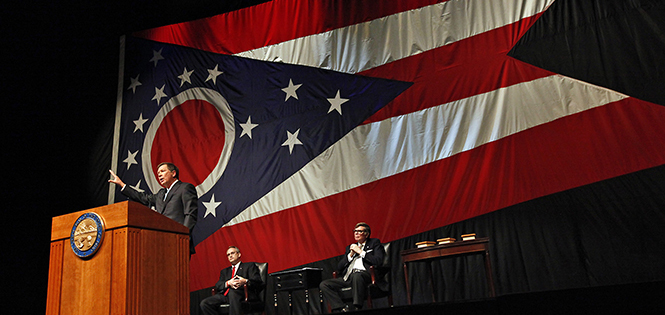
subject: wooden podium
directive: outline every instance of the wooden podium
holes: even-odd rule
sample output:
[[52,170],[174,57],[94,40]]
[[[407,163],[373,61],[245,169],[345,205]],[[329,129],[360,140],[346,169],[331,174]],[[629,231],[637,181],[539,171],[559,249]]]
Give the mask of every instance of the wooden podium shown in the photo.
[[[188,228],[138,203],[127,201],[60,216],[52,218],[52,226],[47,305],[46,314],[70,315],[81,314],[189,314],[189,233]],[[75,253],[70,244],[70,236],[73,226],[83,214],[94,212],[103,219],[105,229],[102,240],[94,254],[86,258],[81,258]]]

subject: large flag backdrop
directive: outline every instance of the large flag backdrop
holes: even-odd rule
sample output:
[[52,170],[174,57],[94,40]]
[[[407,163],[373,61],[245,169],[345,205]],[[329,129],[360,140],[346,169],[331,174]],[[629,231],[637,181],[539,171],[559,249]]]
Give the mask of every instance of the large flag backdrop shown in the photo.
[[[227,245],[238,245],[252,261],[269,261],[272,272],[340,256],[356,221],[366,221],[381,241],[394,241],[550,195],[665,164],[664,107],[616,90],[540,68],[510,56],[512,50],[555,0],[467,0],[463,1],[403,0],[380,1],[326,0],[308,1],[277,0],[209,18],[137,32],[124,41],[114,166],[122,179],[139,189],[157,191],[154,166],[162,160],[173,160],[181,169],[181,180],[197,185],[200,213],[193,235],[197,253],[191,259],[191,291],[212,286],[225,262]],[[115,190],[110,198],[122,200]],[[499,286],[500,294],[512,290]]]

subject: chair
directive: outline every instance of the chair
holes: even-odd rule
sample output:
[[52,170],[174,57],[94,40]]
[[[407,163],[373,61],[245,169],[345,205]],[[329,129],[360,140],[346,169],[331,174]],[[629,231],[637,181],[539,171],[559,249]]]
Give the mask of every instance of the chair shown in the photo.
[[[263,284],[257,293],[259,300],[253,299],[249,299],[249,293],[247,285],[244,285],[244,290],[245,298],[241,304],[242,311],[244,314],[251,313],[265,313],[265,305],[266,287],[268,272],[268,263],[261,263],[255,262],[255,264],[259,270],[260,276]],[[221,304],[218,313],[223,314],[228,314],[230,305],[228,304]],[[217,293],[215,288],[212,288],[212,295],[215,295]]]
[[[372,300],[375,299],[386,297],[388,298],[389,306],[393,308],[393,300],[391,286],[391,272],[389,252],[390,243],[382,244],[386,254],[382,266],[378,267],[374,266],[370,266],[369,272],[371,277],[371,281],[368,285],[367,303],[370,310],[373,306]],[[341,289],[341,296],[343,301],[352,301],[353,299],[351,287],[345,287]],[[339,273],[335,270],[333,273],[333,278],[337,278]]]

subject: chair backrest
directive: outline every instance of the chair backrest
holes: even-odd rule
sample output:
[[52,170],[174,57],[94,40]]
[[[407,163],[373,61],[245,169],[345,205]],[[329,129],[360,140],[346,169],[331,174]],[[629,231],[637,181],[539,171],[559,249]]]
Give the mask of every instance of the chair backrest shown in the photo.
[[384,259],[382,265],[382,267],[385,267],[390,268],[391,262],[389,253],[390,245],[392,243],[385,243],[381,244],[383,245],[385,253]]
[[377,276],[384,282],[390,283],[391,260],[390,255],[390,244],[392,243],[383,243],[385,254],[383,262],[380,268],[378,268],[377,272]]
[[255,264],[259,270],[260,276],[263,283],[262,287],[261,288],[258,292],[258,296],[261,301],[265,301],[266,289],[268,274],[268,263],[266,262],[261,263],[259,262],[255,262]]

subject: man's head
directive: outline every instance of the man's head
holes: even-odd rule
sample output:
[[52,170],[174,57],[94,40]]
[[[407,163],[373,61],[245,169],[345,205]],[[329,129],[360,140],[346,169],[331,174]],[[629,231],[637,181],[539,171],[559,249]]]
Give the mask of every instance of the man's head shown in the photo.
[[240,260],[241,254],[239,248],[235,246],[230,246],[227,250],[227,257],[230,263],[233,265],[237,264]]
[[366,240],[371,234],[371,230],[368,224],[364,222],[360,222],[355,225],[354,232],[354,239],[359,243],[364,243]]
[[162,186],[167,188],[171,186],[179,177],[179,171],[177,167],[173,163],[167,162],[163,162],[158,165],[157,172],[157,176],[159,181]]

